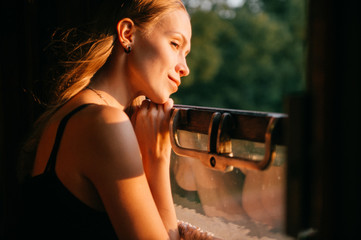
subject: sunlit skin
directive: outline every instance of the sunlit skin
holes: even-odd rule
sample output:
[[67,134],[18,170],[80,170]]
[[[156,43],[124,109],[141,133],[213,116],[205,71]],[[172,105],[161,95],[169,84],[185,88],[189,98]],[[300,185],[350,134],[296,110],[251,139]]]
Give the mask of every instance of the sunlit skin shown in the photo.
[[[91,90],[84,90],[74,97],[54,115],[45,129],[39,144],[33,172],[34,176],[43,172],[50,154],[59,122],[68,112],[80,105],[87,103],[95,103],[96,105],[88,107],[72,117],[66,127],[57,157],[56,172],[63,184],[79,199],[92,208],[101,211],[106,211],[119,238],[126,239],[179,239],[176,218],[170,188],[169,174],[170,154],[171,149],[169,140],[168,123],[173,102],[168,96],[177,91],[181,77],[188,75],[189,71],[186,61],[186,56],[190,50],[191,28],[188,14],[183,10],[176,10],[165,15],[154,25],[149,30],[146,35],[139,30],[130,19],[121,19],[117,25],[118,40],[115,44],[113,51],[106,64],[94,77],[91,84],[105,99],[103,100]],[[139,95],[146,95],[151,101],[144,101],[130,120],[123,110]],[[128,55],[123,49],[130,45],[132,50]]]
[[178,11],[167,16],[154,26],[152,32],[144,36],[139,32],[135,34],[137,38],[136,46],[131,54],[135,55],[127,62],[130,76],[134,76],[135,81],[132,85],[133,92],[137,94],[145,95],[154,102],[159,103],[165,103],[171,93],[176,92],[181,82],[181,77],[189,75],[189,70],[185,58],[190,50],[191,27],[189,21],[189,16],[180,11]]
[[[118,43],[122,46],[115,49],[115,54],[110,57],[110,61],[105,66],[97,75],[92,85],[97,88],[111,94],[120,104],[122,109],[129,105],[131,100],[140,95],[146,95],[152,102],[159,103],[165,103],[168,99],[170,94],[176,92],[181,81],[181,77],[189,75],[189,69],[186,62],[186,56],[190,50],[191,28],[190,22],[188,14],[181,10],[165,15],[159,22],[152,26],[146,34],[140,31],[136,31],[134,24],[130,19],[124,19],[118,23],[118,35],[120,39]],[[99,79],[110,78],[115,80],[99,84]],[[130,46],[132,50],[129,54],[125,54],[123,49]]]

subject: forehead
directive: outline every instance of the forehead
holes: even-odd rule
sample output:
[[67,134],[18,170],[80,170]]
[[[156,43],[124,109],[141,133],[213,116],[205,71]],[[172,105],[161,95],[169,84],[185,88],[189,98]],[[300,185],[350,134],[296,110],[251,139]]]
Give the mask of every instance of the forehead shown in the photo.
[[192,34],[191,29],[190,17],[186,11],[182,9],[178,9],[180,10],[175,10],[165,14],[158,21],[152,28],[152,32],[156,31],[166,33],[178,33],[184,36],[187,41],[190,41],[191,35]]

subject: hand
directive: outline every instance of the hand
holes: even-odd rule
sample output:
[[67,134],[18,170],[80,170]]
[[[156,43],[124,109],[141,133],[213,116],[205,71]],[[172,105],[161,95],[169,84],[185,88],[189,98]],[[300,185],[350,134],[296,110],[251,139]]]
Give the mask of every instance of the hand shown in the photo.
[[169,133],[169,124],[171,108],[173,107],[173,100],[169,99],[165,104],[156,104],[147,99],[143,101],[140,107],[138,107],[132,116],[131,120],[135,131],[142,156],[145,173],[148,177],[151,171],[158,169],[162,165],[169,169],[171,147]]

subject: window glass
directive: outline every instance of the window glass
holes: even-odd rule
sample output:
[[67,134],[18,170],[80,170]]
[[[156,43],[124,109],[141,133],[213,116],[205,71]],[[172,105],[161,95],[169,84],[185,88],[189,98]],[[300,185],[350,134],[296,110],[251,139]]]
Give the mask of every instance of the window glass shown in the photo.
[[191,16],[192,30],[192,49],[187,59],[190,70],[190,75],[182,80],[182,84],[178,92],[172,96],[178,104],[273,112],[283,112],[284,97],[290,93],[303,90],[305,86],[304,76],[305,62],[305,41],[306,37],[305,24],[305,0],[184,0]]
[[[177,104],[270,112],[284,112],[284,99],[288,94],[304,90],[305,86],[305,48],[306,33],[305,28],[306,0],[184,0],[191,17],[192,29],[192,49],[187,59],[191,74],[184,78],[178,92],[172,96]],[[285,227],[285,170],[286,150],[285,146],[276,146],[276,155],[272,165],[263,171],[236,168],[226,173],[214,170],[202,164],[198,159],[178,156],[173,153],[171,170],[173,193],[178,218],[191,223],[224,239],[290,239],[282,234]],[[266,150],[263,143],[232,139],[232,155],[257,161],[261,161]],[[180,135],[180,144],[185,147],[207,151],[207,134],[183,132]]]
[[[172,152],[171,172],[173,196],[176,208],[178,219],[189,223],[213,234],[218,237],[229,240],[236,239],[291,239],[283,235],[285,211],[284,193],[285,185],[284,161],[285,157],[285,148],[281,146],[276,146],[276,155],[272,165],[264,171],[235,168],[231,171],[226,173],[212,169],[202,164],[198,159],[178,156]],[[264,153],[264,144],[232,139],[232,147],[234,155],[246,157],[255,161],[261,161]],[[208,135],[181,131],[179,135],[179,141],[182,147],[201,150],[207,150]]]

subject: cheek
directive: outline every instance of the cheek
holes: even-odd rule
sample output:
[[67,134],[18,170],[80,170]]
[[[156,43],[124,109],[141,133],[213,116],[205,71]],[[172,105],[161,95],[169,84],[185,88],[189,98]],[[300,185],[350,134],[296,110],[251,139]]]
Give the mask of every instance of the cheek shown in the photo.
[[152,83],[159,82],[160,79],[162,79],[168,75],[172,68],[172,64],[176,61],[176,57],[174,51],[166,44],[170,44],[166,40],[162,41],[161,39],[156,41],[141,40],[133,51],[133,60],[131,64],[130,64],[134,71],[136,72],[137,78],[141,78],[140,81],[145,81],[152,85]]
[[145,48],[139,49],[141,48],[134,50],[131,62],[130,62],[129,66],[133,73],[138,78],[142,78],[143,80],[151,73],[152,67],[155,57],[155,56],[154,52],[149,49]]
[[[174,61],[174,59],[172,59],[172,54],[163,49],[154,49],[154,51],[151,51],[147,56],[145,60],[145,58],[143,59],[146,71],[148,73],[155,77],[162,77],[162,75],[167,74],[171,68],[172,64]],[[158,74],[161,76],[154,76]]]
[[139,66],[141,66],[141,70],[145,73],[154,72],[159,67],[156,65],[160,65],[160,59],[158,51],[155,50],[157,49],[151,48],[144,48],[146,49],[139,54],[138,55],[136,64]]

